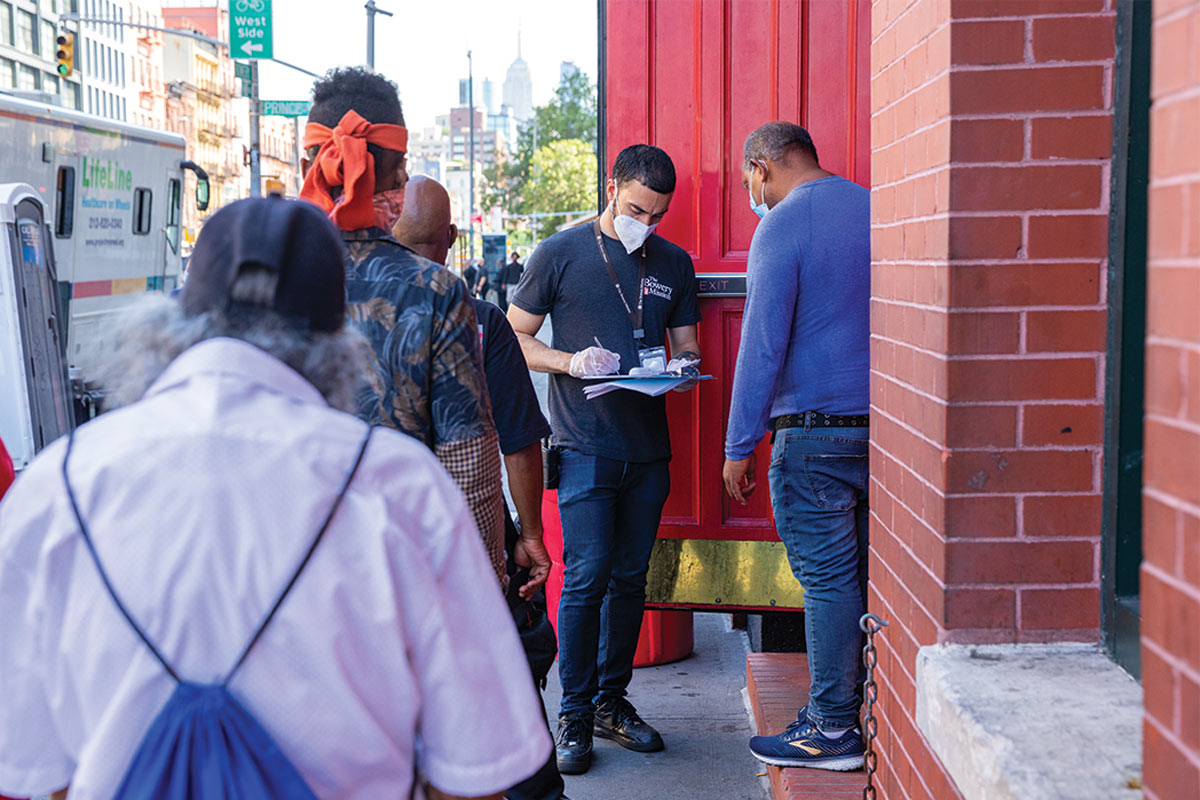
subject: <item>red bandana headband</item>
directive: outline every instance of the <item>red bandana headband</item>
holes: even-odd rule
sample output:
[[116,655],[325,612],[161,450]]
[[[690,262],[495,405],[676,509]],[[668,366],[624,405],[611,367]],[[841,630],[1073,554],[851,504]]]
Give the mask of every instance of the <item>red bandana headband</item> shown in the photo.
[[[375,174],[374,159],[367,149],[367,144],[374,144],[386,149],[407,152],[407,129],[399,125],[369,123],[353,110],[346,113],[334,129],[311,121],[306,126],[303,148],[318,146],[319,150],[305,180],[300,196],[324,210],[341,230],[355,230],[372,227],[375,217],[373,203]],[[342,187],[342,195],[336,203],[332,191],[334,187]]]

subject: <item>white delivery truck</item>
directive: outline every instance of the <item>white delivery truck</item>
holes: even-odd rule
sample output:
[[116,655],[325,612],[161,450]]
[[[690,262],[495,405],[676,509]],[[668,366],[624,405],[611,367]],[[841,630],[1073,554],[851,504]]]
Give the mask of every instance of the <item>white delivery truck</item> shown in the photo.
[[[203,170],[185,158],[185,140],[178,135],[100,119],[52,105],[34,102],[0,92],[0,184],[25,184],[34,191],[45,218],[39,247],[53,280],[58,306],[53,310],[58,320],[62,358],[77,386],[86,385],[111,344],[111,322],[116,313],[148,292],[168,292],[178,285],[182,264],[181,247],[184,170],[197,173],[196,202],[201,211],[207,206],[208,180]],[[11,273],[21,270],[24,252],[15,204],[29,198],[9,187],[6,216],[7,258],[0,258],[0,267]],[[39,340],[46,336],[45,320],[30,328],[40,311],[19,312],[13,300],[0,300],[0,330],[18,332],[26,339]],[[28,430],[15,433],[12,421],[21,416],[13,406],[12,393],[5,391],[0,399],[0,436],[24,435],[38,450],[44,442]],[[44,405],[37,386],[24,386],[31,410]],[[21,281],[9,274],[0,286],[20,291]],[[42,346],[25,342],[22,354],[41,352]]]

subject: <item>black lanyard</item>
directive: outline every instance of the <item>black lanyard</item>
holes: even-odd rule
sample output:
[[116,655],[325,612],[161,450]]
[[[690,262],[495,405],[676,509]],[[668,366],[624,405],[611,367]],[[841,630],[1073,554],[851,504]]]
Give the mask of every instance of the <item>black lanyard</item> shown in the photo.
[[639,264],[639,278],[636,311],[631,307],[621,286],[617,275],[604,246],[600,224],[598,219],[592,224],[598,248],[608,274],[629,317],[633,330],[633,338],[639,342],[645,338],[645,331],[643,325],[644,301],[644,291],[646,276],[646,247],[644,242],[641,249],[641,258]]

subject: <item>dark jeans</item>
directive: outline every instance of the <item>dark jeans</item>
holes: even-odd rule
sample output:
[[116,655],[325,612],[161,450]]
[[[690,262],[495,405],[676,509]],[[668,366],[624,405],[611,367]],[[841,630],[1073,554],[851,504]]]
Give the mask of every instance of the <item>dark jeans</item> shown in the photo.
[[768,475],[777,531],[785,546],[793,572],[804,588],[806,638],[811,681],[808,717],[818,725],[833,729],[856,724],[862,699],[863,667],[861,661],[863,635],[857,624],[865,610],[868,555],[868,429],[847,427],[812,430],[788,428],[777,431]]
[[645,596],[646,571],[670,484],[668,461],[643,464],[618,461],[567,449],[562,453],[558,502],[563,532],[564,585],[558,611],[559,669],[562,692],[562,715],[591,710],[599,696],[623,697],[632,676],[632,664],[640,632]]

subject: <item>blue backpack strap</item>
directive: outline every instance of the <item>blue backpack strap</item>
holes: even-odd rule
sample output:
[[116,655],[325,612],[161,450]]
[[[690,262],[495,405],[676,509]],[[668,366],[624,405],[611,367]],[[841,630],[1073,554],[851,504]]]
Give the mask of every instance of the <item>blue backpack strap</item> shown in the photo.
[[68,464],[75,439],[76,428],[69,435],[66,452],[62,464],[62,474],[68,498],[83,539],[92,558],[103,583],[119,611],[150,651],[176,683],[180,683],[181,679],[134,619],[120,598],[112,584],[102,564],[83,518],[75,495],[68,476]]
[[[82,515],[68,475],[68,465],[75,438],[75,430],[71,430],[62,464],[62,474],[68,498],[83,539],[97,569],[98,574],[117,608],[137,635],[176,683],[184,682],[137,623],[120,598],[105,571]],[[321,539],[331,523],[363,460],[374,428],[369,427],[360,445],[354,462],[322,525],[295,572],[243,651],[234,665],[220,683],[222,687],[226,686],[261,636],[280,607],[314,553]]]
[[367,432],[362,441],[354,462],[322,525],[293,575],[270,610],[259,625],[255,633],[233,666],[221,682],[220,686],[226,686],[245,660],[274,617],[300,576],[316,549],[336,514],[364,458],[374,427],[368,426]]

